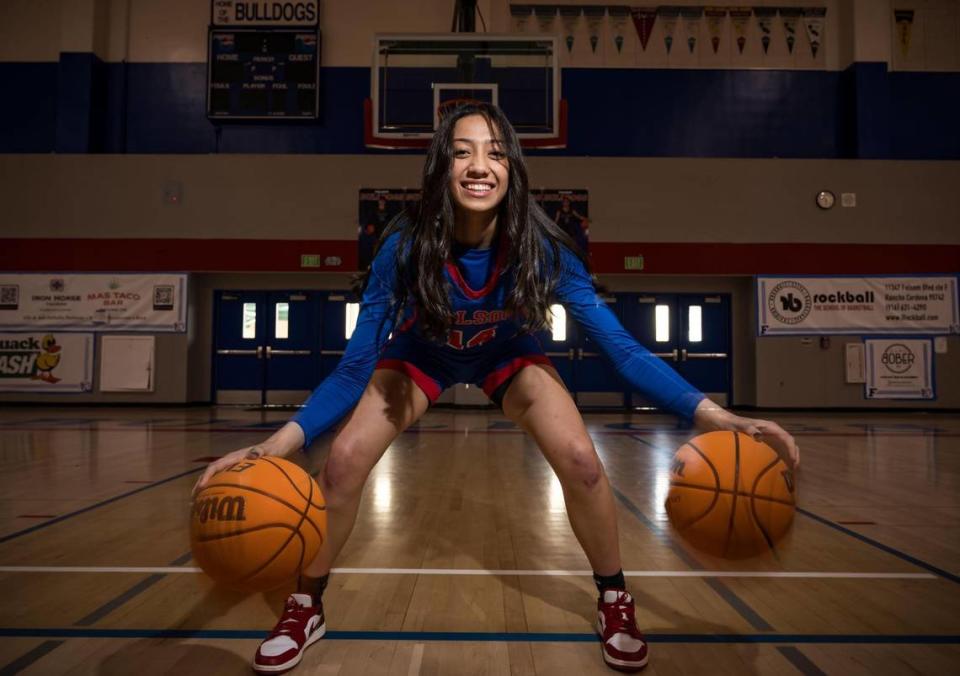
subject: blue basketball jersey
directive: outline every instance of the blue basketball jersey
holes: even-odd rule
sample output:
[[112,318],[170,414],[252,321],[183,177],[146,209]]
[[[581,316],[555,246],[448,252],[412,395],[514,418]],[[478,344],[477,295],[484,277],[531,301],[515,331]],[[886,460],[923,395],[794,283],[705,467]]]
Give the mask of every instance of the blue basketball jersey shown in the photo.
[[[319,385],[293,420],[303,428],[307,446],[356,405],[393,333],[406,334],[404,350],[430,350],[432,356],[454,365],[480,359],[489,352],[497,350],[521,332],[520,324],[506,310],[506,300],[511,289],[512,277],[505,265],[508,244],[502,236],[497,246],[486,249],[455,247],[452,258],[445,266],[454,318],[445,345],[432,342],[422,336],[413,305],[406,308],[396,326],[393,321],[397,279],[396,261],[401,234],[398,230],[385,240],[372,264],[370,276],[362,300],[357,324],[343,357],[335,370]],[[575,254],[561,246],[560,275],[555,291],[557,299],[608,357],[626,381],[658,406],[689,419],[704,395],[641,345],[628,333],[598,295],[583,264]]]

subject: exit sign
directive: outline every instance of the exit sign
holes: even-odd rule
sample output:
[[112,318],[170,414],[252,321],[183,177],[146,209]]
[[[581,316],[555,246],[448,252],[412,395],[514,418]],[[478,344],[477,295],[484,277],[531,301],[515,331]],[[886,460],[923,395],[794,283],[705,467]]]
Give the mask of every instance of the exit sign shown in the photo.
[[624,270],[644,270],[644,258],[641,254],[637,256],[624,256]]
[[302,254],[300,268],[318,268],[322,266],[321,256],[318,254]]

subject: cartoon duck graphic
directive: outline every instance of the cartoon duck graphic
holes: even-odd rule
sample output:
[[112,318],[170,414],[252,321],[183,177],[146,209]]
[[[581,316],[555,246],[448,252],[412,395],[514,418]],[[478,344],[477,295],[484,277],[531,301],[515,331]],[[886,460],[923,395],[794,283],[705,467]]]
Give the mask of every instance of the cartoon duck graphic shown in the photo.
[[60,381],[60,379],[52,375],[51,371],[59,364],[61,357],[60,351],[62,347],[57,344],[54,335],[48,334],[41,340],[41,345],[43,352],[37,357],[36,366],[38,373],[31,378],[38,380],[42,380],[52,384]]

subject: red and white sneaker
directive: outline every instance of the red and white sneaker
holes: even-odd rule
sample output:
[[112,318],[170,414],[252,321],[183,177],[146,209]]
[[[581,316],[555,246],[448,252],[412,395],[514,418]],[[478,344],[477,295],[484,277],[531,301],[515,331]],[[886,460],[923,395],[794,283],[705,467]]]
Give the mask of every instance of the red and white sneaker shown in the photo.
[[277,674],[291,669],[301,661],[304,652],[307,647],[325,635],[325,620],[322,605],[314,606],[310,594],[295,593],[288,596],[283,614],[271,633],[260,645],[255,656],[253,667],[255,672]]
[[607,589],[598,601],[598,623],[597,628],[602,641],[603,657],[607,665],[617,670],[631,672],[641,670],[648,662],[648,649],[646,640],[636,625],[634,599],[627,591]]

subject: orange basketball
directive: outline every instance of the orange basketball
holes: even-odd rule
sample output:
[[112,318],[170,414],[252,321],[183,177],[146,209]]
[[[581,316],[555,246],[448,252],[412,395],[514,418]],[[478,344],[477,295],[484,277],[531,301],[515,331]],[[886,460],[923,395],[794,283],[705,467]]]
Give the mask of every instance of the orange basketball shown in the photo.
[[255,460],[245,461],[215,475],[210,482],[195,498],[191,515],[190,533],[193,558],[211,578],[224,585],[250,592],[272,589],[295,577],[315,558],[326,534],[326,515],[324,499],[316,482],[300,467],[289,461],[272,457],[264,457]]
[[748,557],[771,551],[790,529],[795,513],[796,487],[793,475],[773,449],[743,433],[716,431],[697,436],[686,443],[676,453],[671,469],[670,487],[665,505],[671,523],[677,532],[694,547],[712,555],[735,559]]

